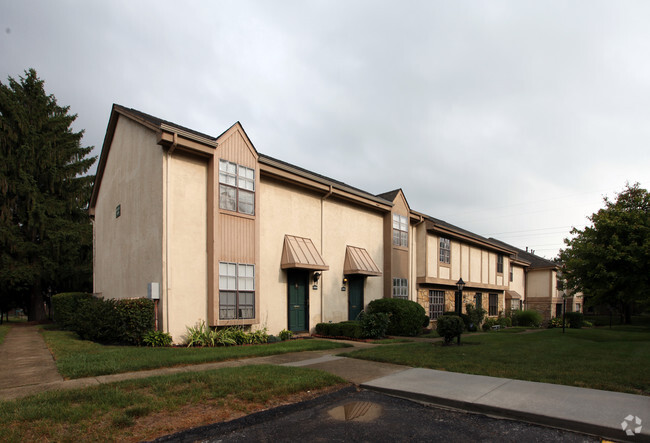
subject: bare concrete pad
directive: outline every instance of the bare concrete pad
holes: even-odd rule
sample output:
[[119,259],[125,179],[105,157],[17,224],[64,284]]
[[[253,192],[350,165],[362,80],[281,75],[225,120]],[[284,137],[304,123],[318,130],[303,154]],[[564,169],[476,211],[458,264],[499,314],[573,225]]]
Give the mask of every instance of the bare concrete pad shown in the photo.
[[384,377],[409,369],[404,366],[385,363],[374,362],[348,358],[338,358],[338,359],[320,362],[304,366],[311,368],[322,370],[344,378],[346,380],[356,384],[360,384],[374,379]]

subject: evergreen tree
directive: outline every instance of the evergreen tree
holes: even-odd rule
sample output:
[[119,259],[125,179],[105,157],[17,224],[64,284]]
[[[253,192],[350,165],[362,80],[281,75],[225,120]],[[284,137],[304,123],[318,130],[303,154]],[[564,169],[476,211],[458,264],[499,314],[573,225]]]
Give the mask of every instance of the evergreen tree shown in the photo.
[[568,247],[560,252],[560,258],[564,265],[563,272],[570,287],[583,292],[591,305],[605,305],[618,309],[624,314],[625,322],[629,324],[631,320],[632,309],[635,305],[641,307],[650,303],[650,194],[637,183],[632,186],[627,185],[625,189],[617,195],[616,201],[611,201],[605,198],[605,207],[590,217],[592,224],[583,230],[573,229],[574,239],[564,241]]
[[7,309],[17,304],[26,309],[30,320],[45,319],[44,293],[74,290],[89,290],[92,286],[92,229],[87,208],[94,176],[84,175],[95,162],[96,157],[87,157],[93,147],[81,147],[82,131],[74,132],[71,127],[77,116],[69,114],[69,107],[60,107],[53,95],[46,95],[43,81],[38,78],[34,70],[30,68],[18,82],[9,76],[7,85],[0,82],[0,308]]

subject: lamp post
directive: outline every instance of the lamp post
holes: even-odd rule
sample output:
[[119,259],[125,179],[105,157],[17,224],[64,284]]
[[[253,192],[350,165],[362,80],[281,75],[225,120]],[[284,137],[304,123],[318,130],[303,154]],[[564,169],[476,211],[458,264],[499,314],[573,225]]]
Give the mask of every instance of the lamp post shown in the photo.
[[565,329],[566,309],[566,302],[567,296],[566,291],[563,291],[562,295],[563,301],[563,334],[565,333]]
[[[463,301],[462,293],[465,283],[462,279],[462,277],[461,277],[456,284],[458,290],[456,296],[456,313],[460,318],[460,316],[462,312],[462,299]],[[460,339],[461,341],[460,333],[457,338],[457,345],[460,345]]]

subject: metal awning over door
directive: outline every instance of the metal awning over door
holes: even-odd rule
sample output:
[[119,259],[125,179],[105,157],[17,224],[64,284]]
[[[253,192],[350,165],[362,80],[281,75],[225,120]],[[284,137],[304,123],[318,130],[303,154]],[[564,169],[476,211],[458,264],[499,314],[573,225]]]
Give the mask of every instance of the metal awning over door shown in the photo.
[[314,245],[311,239],[290,235],[285,235],[281,261],[281,269],[288,269],[323,270],[328,270],[329,268]]
[[371,257],[366,249],[352,246],[346,246],[346,249],[344,265],[344,275],[351,275],[381,276],[382,272]]

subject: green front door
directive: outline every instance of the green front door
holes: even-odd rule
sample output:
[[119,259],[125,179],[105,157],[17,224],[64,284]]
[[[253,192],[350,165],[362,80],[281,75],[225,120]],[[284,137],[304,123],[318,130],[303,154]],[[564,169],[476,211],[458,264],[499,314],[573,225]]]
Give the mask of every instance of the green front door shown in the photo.
[[304,271],[294,271],[288,271],[288,306],[289,330],[295,332],[306,331],[309,327],[307,319],[308,317],[308,285],[308,273]]
[[359,314],[364,308],[364,287],[365,277],[353,277],[349,279],[348,306],[349,315],[348,318],[350,320],[356,320]]

